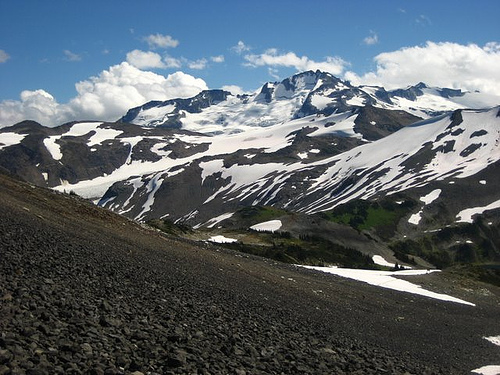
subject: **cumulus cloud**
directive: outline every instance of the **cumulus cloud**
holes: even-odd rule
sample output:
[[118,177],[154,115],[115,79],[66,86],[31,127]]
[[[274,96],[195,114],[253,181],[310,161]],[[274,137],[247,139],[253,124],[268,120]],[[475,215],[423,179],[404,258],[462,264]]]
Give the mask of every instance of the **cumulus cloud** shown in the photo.
[[169,35],[164,35],[157,33],[158,34],[153,34],[146,37],[144,39],[148,44],[151,48],[164,48],[162,49],[170,48],[174,48],[178,46],[179,45],[179,41],[174,39]]
[[40,123],[49,124],[55,119],[59,118],[66,110],[65,108],[61,108],[52,95],[42,89],[33,91],[27,90],[20,93],[20,101],[12,100],[8,100],[0,102],[0,127],[11,125],[26,119],[34,119]]
[[77,95],[67,103],[58,103],[53,96],[43,90],[27,91],[22,92],[19,100],[0,101],[0,127],[10,125],[26,119],[34,120],[48,126],[55,126],[71,120],[94,120],[113,121],[125,114],[128,109],[141,105],[152,100],[166,100],[174,98],[184,98],[191,97],[208,88],[203,80],[179,71],[169,75],[167,77],[151,72],[141,70],[126,62],[117,65],[113,66],[98,75],[76,84]]
[[158,54],[154,52],[148,51],[146,52],[137,49],[127,53],[126,57],[126,61],[130,64],[140,69],[161,68],[165,68],[166,64],[162,61],[162,57]]
[[240,86],[234,85],[224,85],[223,87],[222,85],[222,90],[230,92],[234,95],[240,95],[245,94],[245,92]]
[[213,56],[210,58],[212,62],[219,63],[221,63],[225,61],[224,55],[220,55],[216,56]]
[[378,43],[378,36],[374,31],[370,31],[370,35],[369,35],[363,39],[363,43],[366,45],[373,45]]
[[237,53],[237,54],[241,54],[250,50],[251,48],[244,43],[244,42],[240,40],[235,46],[231,47],[231,50]]
[[71,50],[64,50],[63,52],[65,56],[65,60],[67,61],[74,62],[81,61],[82,59],[83,58],[79,55],[70,51]]
[[163,59],[166,68],[181,68],[182,64],[182,60],[166,55]]
[[247,61],[246,66],[254,67],[265,66],[276,67],[280,66],[287,67],[293,67],[299,71],[316,70],[318,69],[324,71],[337,75],[343,72],[348,63],[339,57],[335,57],[327,56],[324,61],[314,61],[305,56],[298,57],[294,52],[278,53],[277,49],[272,48],[267,50],[262,54],[248,54],[243,57]]
[[5,63],[10,57],[10,55],[6,52],[5,51],[0,49],[0,63]]
[[204,58],[193,61],[188,61],[188,66],[190,69],[199,70],[205,69],[207,65],[208,61]]
[[425,45],[405,48],[391,52],[381,53],[374,58],[376,65],[376,70],[360,76],[352,72],[347,72],[344,76],[355,84],[366,84],[379,85],[389,88],[398,88],[417,83],[421,81],[432,86],[478,90],[482,92],[498,95],[500,84],[500,44],[496,42],[491,42],[482,47],[475,44],[464,45],[448,42],[437,43],[428,41]]

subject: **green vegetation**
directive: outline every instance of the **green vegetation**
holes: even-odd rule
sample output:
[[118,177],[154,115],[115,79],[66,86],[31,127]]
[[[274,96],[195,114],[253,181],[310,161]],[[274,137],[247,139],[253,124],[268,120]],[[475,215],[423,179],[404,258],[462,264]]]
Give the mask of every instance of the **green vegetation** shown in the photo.
[[500,240],[496,228],[485,224],[481,220],[477,220],[473,223],[461,223],[456,225],[443,228],[439,231],[432,233],[423,233],[412,239],[408,239],[396,241],[390,244],[390,248],[394,251],[397,258],[402,261],[411,262],[412,256],[418,256],[433,264],[439,268],[446,268],[454,265],[473,264],[477,265],[492,262],[500,262],[499,244]]
[[391,238],[395,233],[399,220],[409,212],[417,204],[412,200],[406,199],[399,204],[387,198],[379,201],[354,200],[338,207],[331,211],[323,213],[324,218],[331,221],[348,225],[359,231],[374,229],[378,236],[386,240]]
[[452,265],[453,261],[450,255],[446,250],[437,248],[428,238],[424,238],[417,241],[409,239],[395,242],[390,245],[390,247],[394,252],[396,258],[404,262],[415,264],[412,256],[418,256],[439,268],[445,268]]
[[222,244],[222,246],[239,251],[272,259],[287,263],[296,264],[319,265],[335,265],[353,268],[370,268],[374,269],[378,268],[369,256],[363,254],[357,250],[339,245],[317,236],[301,236],[298,238],[293,237],[289,232],[278,232],[274,233],[259,233],[258,236],[266,245],[247,244],[238,242],[234,243]]
[[[393,250],[398,261],[408,264],[419,265],[422,259],[438,268],[465,269],[467,275],[472,274],[474,279],[500,285],[500,230],[497,225],[478,217],[472,224],[462,223],[444,227],[437,231],[429,232],[416,231],[404,233],[409,237],[396,237],[398,222],[407,218],[410,212],[414,211],[417,204],[413,199],[392,196],[376,201],[355,200],[327,212],[316,214],[314,221],[326,220],[350,226],[359,231],[370,231],[366,235],[370,239],[373,233]],[[328,236],[317,230],[322,225],[317,225],[315,234],[300,235],[288,232],[258,232],[247,229],[253,224],[286,217],[298,223],[303,223],[296,214],[268,206],[252,206],[242,208],[225,222],[225,234],[231,237],[233,232],[241,241],[219,245],[242,252],[265,257],[286,263],[314,265],[334,265],[342,267],[373,269],[381,268],[373,263],[372,259],[355,249],[330,241]],[[157,219],[146,223],[171,235],[196,239],[208,238],[203,229],[194,232],[189,226],[174,223],[167,219],[163,220]],[[436,222],[436,227],[442,226]],[[209,231],[210,237],[214,233]]]
[[236,212],[234,216],[245,224],[250,224],[250,225],[275,219],[287,214],[289,214],[287,211],[276,208],[269,206],[249,206],[241,209]]

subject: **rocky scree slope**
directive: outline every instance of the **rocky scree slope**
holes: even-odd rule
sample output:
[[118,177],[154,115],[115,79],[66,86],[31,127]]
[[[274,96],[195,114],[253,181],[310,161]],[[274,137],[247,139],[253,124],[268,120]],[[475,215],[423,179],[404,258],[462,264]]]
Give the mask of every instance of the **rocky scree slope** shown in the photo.
[[209,245],[203,246],[166,237],[110,212],[91,205],[80,198],[43,189],[0,175],[0,373],[53,374],[87,373],[94,374],[159,374],[194,373],[205,374],[228,373],[240,374],[319,373],[352,374],[468,374],[469,370],[498,360],[498,350],[483,339],[498,322],[498,297],[476,295],[477,308],[386,291],[331,276],[235,253]]

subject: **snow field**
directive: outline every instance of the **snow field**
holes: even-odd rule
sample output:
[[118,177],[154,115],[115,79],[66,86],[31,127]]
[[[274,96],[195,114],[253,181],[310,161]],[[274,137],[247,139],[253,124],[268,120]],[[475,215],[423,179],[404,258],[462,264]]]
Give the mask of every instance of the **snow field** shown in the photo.
[[[379,185],[389,194],[424,184],[429,180],[441,179],[455,172],[455,179],[478,172],[485,164],[491,163],[500,158],[498,148],[495,143],[498,132],[496,128],[496,109],[488,111],[463,111],[464,124],[458,125],[466,130],[459,137],[447,135],[434,144],[434,148],[454,138],[456,151],[447,154],[439,153],[433,161],[420,172],[404,172],[404,162],[421,149],[423,144],[445,132],[450,123],[449,116],[443,116],[412,125],[378,141],[365,144],[354,149],[332,157],[311,162],[305,158],[309,153],[318,153],[316,148],[299,154],[305,159],[288,164],[278,163],[232,165],[225,169],[222,159],[200,162],[202,181],[215,173],[221,173],[221,177],[227,180],[221,188],[204,202],[207,203],[219,196],[224,198],[231,194],[234,199],[246,199],[260,189],[274,197],[279,193],[290,176],[298,171],[325,165],[331,165],[309,186],[308,194],[321,190],[329,191],[354,173],[360,177],[335,196],[324,194],[318,200],[300,210],[309,213],[327,210],[355,198],[367,199],[379,192]],[[126,163],[107,176],[102,176],[75,184],[61,184],[56,190],[73,190],[78,194],[91,199],[100,198],[113,183],[134,177],[169,171],[175,167],[182,167],[201,158],[248,150],[247,156],[255,155],[255,150],[274,152],[290,144],[293,140],[292,133],[306,127],[314,130],[309,136],[332,134],[343,136],[360,136],[353,131],[356,116],[348,112],[328,116],[316,115],[296,119],[270,127],[251,126],[241,133],[216,135],[211,137],[202,135],[177,135],[173,137],[133,137],[117,138],[124,144],[130,144],[130,151]],[[84,135],[91,131],[97,131],[89,140],[89,145],[94,145],[109,139],[115,139],[120,133],[116,130],[99,128],[100,123],[79,123],[72,126],[68,132],[60,136],[49,137],[44,140],[45,145],[56,161],[63,157],[56,139],[68,135]],[[160,149],[177,140],[190,144],[208,144],[208,150],[185,158],[169,159],[170,152]],[[161,156],[161,160],[155,162],[132,160],[132,149],[143,139],[155,139],[156,143],[152,151]],[[466,157],[458,155],[471,142],[481,142],[484,146]],[[418,224],[421,215],[415,213],[408,222]],[[487,133],[470,138],[479,126]],[[301,196],[290,198],[286,206],[292,206]],[[261,204],[264,198],[263,193],[252,203]],[[224,104],[242,100],[231,96]],[[252,108],[257,109],[264,104],[255,102]],[[284,106],[287,101],[281,100]]]
[[67,137],[71,136],[76,137],[85,135],[93,131],[96,133],[91,136],[87,144],[90,147],[115,138],[124,132],[113,129],[103,129],[98,127],[104,123],[100,122],[81,122],[73,125],[66,133],[55,136],[50,136],[43,141],[46,148],[52,156],[54,160],[61,160],[63,156],[61,152],[60,147],[57,141],[63,137]]
[[25,138],[27,134],[20,134],[12,132],[6,132],[1,134],[0,141],[0,150],[3,148],[18,144]]
[[[441,193],[441,189],[436,189],[424,196],[420,197],[420,201],[424,202],[425,206],[431,203],[437,199]],[[409,223],[416,225],[418,225],[421,219],[421,216],[423,212],[424,206],[418,213],[414,214],[412,214],[408,220]]]
[[175,110],[176,106],[174,105],[167,105],[165,106],[159,106],[150,108],[146,110],[141,110],[140,112],[134,120],[134,123],[142,126],[160,124],[164,122],[167,118],[169,114],[170,114]]
[[495,345],[500,346],[500,336],[490,336],[489,337],[485,337],[483,338]]
[[204,224],[205,226],[206,224],[207,228],[212,228],[219,223],[233,216],[234,214],[234,212],[229,212],[231,213],[226,213],[213,218],[208,221]]
[[475,304],[444,294],[437,293],[424,289],[420,286],[407,281],[395,278],[394,276],[406,276],[421,275],[433,272],[439,272],[435,270],[430,271],[422,270],[408,270],[392,272],[393,271],[385,271],[354,269],[331,267],[303,266],[307,268],[329,273],[348,278],[364,282],[372,285],[399,291],[420,295],[444,301],[448,301],[473,306],[475,306]]
[[385,260],[382,256],[378,255],[374,255],[372,258],[373,262],[376,264],[383,266],[389,267],[393,267],[396,265],[393,263],[391,263]]
[[[499,375],[500,373],[500,365],[489,365],[476,369],[472,370],[471,372],[475,374],[490,375]],[[495,345],[500,346],[500,336],[492,336],[488,337],[482,337],[485,339]]]
[[271,220],[269,221],[264,222],[257,224],[256,224],[250,227],[250,229],[257,231],[267,231],[274,232],[280,229],[283,223],[279,220]]
[[[429,139],[437,139],[440,135],[445,133],[450,123],[449,115],[445,115],[420,122],[404,128],[386,137],[374,142],[359,146],[342,154],[310,164],[308,165],[333,164],[309,187],[309,193],[331,189],[357,170],[363,177],[333,198],[327,195],[302,210],[309,213],[327,210],[355,198],[367,199],[377,192],[370,180],[376,180],[389,194],[425,184],[430,180],[442,179],[453,173],[456,178],[465,178],[478,172],[485,166],[500,159],[500,150],[496,144],[499,132],[497,128],[498,121],[496,115],[498,108],[486,111],[462,111],[464,121],[459,127],[467,129],[457,136],[447,135],[434,144],[433,148],[438,147],[448,140],[456,141],[454,151],[446,153],[438,152],[434,159],[419,172],[404,171],[404,162],[420,150]],[[482,147],[467,156],[459,155],[468,145],[481,141]],[[480,137],[471,137],[473,133],[480,129],[488,132]],[[424,182],[418,182],[420,178],[425,178]],[[419,218],[415,216],[412,220],[416,222]]]
[[458,222],[473,223],[473,216],[477,214],[481,214],[486,211],[498,208],[500,208],[500,200],[498,200],[486,206],[470,208],[460,211],[456,216]]
[[500,366],[494,365],[487,365],[489,366],[484,366],[480,368],[472,370],[471,372],[475,374],[488,375],[499,375],[500,373]]
[[238,241],[237,239],[229,238],[226,237],[221,235],[215,235],[217,236],[213,236],[208,239],[209,242],[220,243],[233,243]]

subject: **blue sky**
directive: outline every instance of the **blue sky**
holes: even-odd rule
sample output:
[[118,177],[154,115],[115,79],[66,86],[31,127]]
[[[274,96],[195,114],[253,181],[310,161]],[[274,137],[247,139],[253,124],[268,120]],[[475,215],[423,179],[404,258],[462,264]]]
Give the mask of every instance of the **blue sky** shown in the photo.
[[71,120],[79,116],[113,119],[126,108],[152,99],[165,100],[171,97],[190,96],[203,88],[221,88],[230,85],[232,90],[253,91],[265,82],[283,79],[300,70],[320,68],[357,84],[377,84],[392,88],[424,81],[430,85],[456,87],[494,93],[499,86],[500,46],[500,1],[455,1],[261,1],[138,1],[0,0],[0,127],[26,117],[46,122]]

